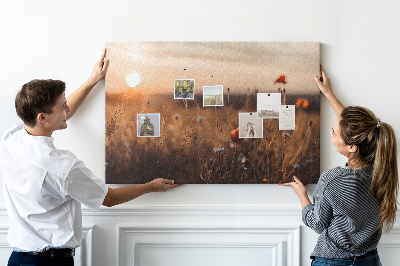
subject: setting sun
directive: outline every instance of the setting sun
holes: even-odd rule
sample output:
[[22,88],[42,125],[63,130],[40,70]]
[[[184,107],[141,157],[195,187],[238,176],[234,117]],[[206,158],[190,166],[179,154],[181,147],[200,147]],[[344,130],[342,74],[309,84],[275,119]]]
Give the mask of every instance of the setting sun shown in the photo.
[[141,75],[139,73],[135,72],[130,72],[126,74],[125,78],[127,83],[129,87],[133,88],[137,86],[142,80]]

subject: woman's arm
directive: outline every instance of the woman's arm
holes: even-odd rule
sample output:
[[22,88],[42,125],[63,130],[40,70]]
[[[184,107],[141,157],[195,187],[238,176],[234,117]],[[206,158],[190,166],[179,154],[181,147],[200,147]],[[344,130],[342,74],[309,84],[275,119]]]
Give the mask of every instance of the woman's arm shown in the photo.
[[306,188],[302,182],[296,177],[294,177],[294,181],[289,183],[281,184],[284,186],[291,186],[292,188],[299,198],[303,208],[302,213],[302,219],[305,225],[309,227],[313,230],[319,234],[328,227],[332,219],[332,207],[328,199],[324,197],[323,193],[325,189],[325,185],[318,183],[316,190],[319,193],[314,193],[314,204],[312,204],[307,194]]
[[100,59],[94,66],[91,74],[88,80],[68,96],[67,99],[68,106],[70,107],[71,111],[67,116],[67,120],[71,118],[75,113],[83,102],[92,89],[97,83],[100,80],[105,76],[107,69],[108,64],[108,60],[105,60],[105,56],[106,50],[104,49]]
[[318,85],[320,89],[320,90],[330,102],[337,116],[339,116],[345,107],[344,106],[336,97],[333,92],[332,89],[331,85],[330,80],[326,75],[322,66],[321,64],[322,82],[317,76],[313,76]]
[[300,200],[302,207],[303,208],[309,204],[311,204],[311,202],[308,196],[306,188],[302,182],[295,176],[293,177],[294,181],[293,182],[287,183],[282,184],[282,186],[291,186],[295,193],[296,193]]

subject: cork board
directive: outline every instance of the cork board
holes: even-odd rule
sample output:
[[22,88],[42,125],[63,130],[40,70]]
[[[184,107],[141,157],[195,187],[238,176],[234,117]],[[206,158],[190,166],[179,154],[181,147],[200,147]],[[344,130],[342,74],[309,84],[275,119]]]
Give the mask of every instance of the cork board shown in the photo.
[[[159,177],[174,179],[177,183],[196,184],[262,184],[287,182],[296,174],[306,183],[316,183],[319,177],[320,161],[320,104],[319,89],[312,76],[320,74],[320,43],[316,42],[111,42],[106,44],[108,58],[110,62],[106,78],[105,140],[106,144],[106,182],[116,184],[138,184],[147,182]],[[289,130],[279,130],[284,122]],[[273,104],[267,101],[274,98]]]

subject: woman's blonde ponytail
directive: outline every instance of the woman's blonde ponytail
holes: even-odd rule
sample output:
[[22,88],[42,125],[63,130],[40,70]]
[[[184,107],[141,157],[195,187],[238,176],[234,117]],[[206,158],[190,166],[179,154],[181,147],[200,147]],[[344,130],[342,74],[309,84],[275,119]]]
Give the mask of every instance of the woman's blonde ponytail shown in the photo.
[[397,160],[397,144],[395,134],[393,128],[387,123],[380,122],[370,110],[366,108],[357,106],[351,106],[345,108],[341,113],[340,130],[341,135],[346,145],[355,145],[358,147],[355,159],[360,160],[373,165],[373,170],[371,186],[371,190],[375,197],[379,206],[381,213],[381,220],[380,225],[383,230],[387,232],[391,230],[395,221],[397,208],[397,199],[399,186]]
[[381,225],[386,232],[390,231],[395,221],[397,208],[397,201],[399,181],[398,180],[397,153],[397,147],[395,135],[393,129],[389,124],[380,122],[378,126],[379,134],[375,158],[371,189],[379,205],[381,212]]

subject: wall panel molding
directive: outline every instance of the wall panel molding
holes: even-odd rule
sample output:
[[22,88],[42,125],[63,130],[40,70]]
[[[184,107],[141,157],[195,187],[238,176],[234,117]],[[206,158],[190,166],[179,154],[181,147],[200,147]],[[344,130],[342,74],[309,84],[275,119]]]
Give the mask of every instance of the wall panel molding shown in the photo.
[[[206,226],[202,225],[194,226],[165,226],[127,225],[119,224],[118,245],[119,254],[118,259],[118,265],[130,265],[141,266],[151,261],[158,265],[163,261],[165,251],[168,250],[170,255],[177,254],[181,254],[180,262],[189,265],[203,265],[205,259],[210,260],[205,264],[210,265],[217,265],[227,263],[231,265],[243,265],[243,261],[238,260],[242,257],[237,257],[237,264],[232,264],[230,258],[240,254],[247,254],[247,257],[253,257],[261,265],[284,265],[299,266],[300,256],[300,225],[272,226],[241,225],[229,226]],[[198,260],[201,254],[217,254],[216,250],[221,257],[209,258],[203,258],[201,264]],[[174,265],[167,262],[162,265]],[[195,250],[201,253],[196,254]]]
[[[201,265],[250,265],[254,266],[259,265],[268,266],[277,265],[281,265],[284,258],[282,241],[277,243],[251,244],[218,244],[183,244],[179,245],[175,244],[135,244],[134,262],[134,266],[149,265],[149,258],[152,259],[152,254],[157,253],[164,257],[180,257],[180,262],[176,265],[196,265],[197,262]],[[221,263],[221,258],[222,256],[226,257],[224,263]],[[207,253],[207,257],[203,255]],[[219,261],[215,260],[219,257]],[[167,261],[164,265],[168,265]],[[187,257],[184,259],[181,257]]]
[[8,260],[10,255],[12,251],[12,249],[9,245],[7,239],[8,229],[8,225],[0,225],[0,265],[7,265]]
[[383,265],[395,265],[394,262],[396,262],[400,261],[400,226],[397,226],[392,228],[391,232],[388,234],[383,234],[381,239],[378,245],[378,250],[382,264]]
[[78,266],[91,266],[92,264],[93,248],[93,237],[94,225],[84,225],[82,229],[82,245],[78,248],[75,251],[75,265]]
[[[82,212],[84,216],[115,216],[148,215],[170,215],[183,216],[187,215],[212,216],[225,216],[236,215],[239,213],[249,216],[263,216],[272,214],[282,216],[286,216],[301,215],[302,209],[300,205],[278,206],[135,206],[123,205],[120,206],[109,208],[103,206],[98,210],[92,210],[82,206]],[[6,207],[0,205],[0,216],[7,216],[7,212]],[[398,212],[396,216],[398,221],[400,221],[400,212]]]
[[108,208],[103,207],[98,210],[82,209],[83,214],[88,216],[109,215],[129,216],[134,215],[162,215],[185,216],[191,215],[202,216],[225,216],[236,215],[239,213],[248,216],[255,216],[272,215],[286,216],[301,215],[301,206],[132,206],[122,206],[118,207]]

